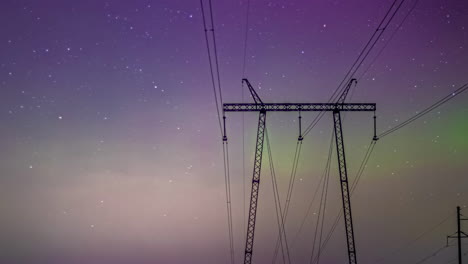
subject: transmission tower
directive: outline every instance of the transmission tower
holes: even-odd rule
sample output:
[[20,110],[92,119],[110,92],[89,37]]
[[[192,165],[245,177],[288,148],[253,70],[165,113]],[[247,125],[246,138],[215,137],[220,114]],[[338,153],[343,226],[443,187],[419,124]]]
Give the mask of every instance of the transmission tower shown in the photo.
[[[251,193],[245,249],[244,264],[248,264],[252,263],[252,259],[258,198],[259,191],[263,149],[265,130],[266,112],[300,112],[306,112],[313,111],[320,112],[325,111],[333,113],[334,127],[338,161],[343,208],[348,252],[349,264],[357,264],[351,208],[351,204],[346,163],[342,125],[341,112],[354,111],[352,112],[369,111],[374,111],[374,140],[378,140],[375,134],[375,117],[376,103],[344,103],[351,86],[355,79],[351,79],[347,86],[339,98],[335,103],[264,103],[260,98],[250,83],[247,79],[241,80],[246,83],[249,90],[255,103],[227,103],[223,104],[223,112],[259,112],[259,116],[257,132]],[[301,121],[299,117],[299,130],[301,130]],[[301,131],[299,131],[299,139],[302,140]]]

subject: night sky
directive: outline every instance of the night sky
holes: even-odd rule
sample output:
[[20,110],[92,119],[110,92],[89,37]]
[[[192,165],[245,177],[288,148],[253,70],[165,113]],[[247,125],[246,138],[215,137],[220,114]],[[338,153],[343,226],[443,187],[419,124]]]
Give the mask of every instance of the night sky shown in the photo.
[[[199,0],[177,0],[137,1],[2,0],[0,4],[0,147],[0,263],[21,264],[230,263],[221,139],[212,87]],[[468,207],[468,94],[462,94],[417,121],[378,141],[352,199],[358,261],[365,263],[416,263],[446,244],[446,236],[456,232],[456,206]],[[251,0],[250,5],[245,74],[265,102],[326,102],[340,82],[390,6],[393,0],[316,1],[296,0],[281,1]],[[468,0],[421,0],[375,62],[358,82],[348,102],[377,103],[377,132],[382,132],[400,123],[451,92],[468,81]],[[286,227],[293,263],[309,263],[319,205],[316,200],[302,230],[296,235],[325,167],[333,122],[329,112],[304,140]],[[224,102],[253,102],[242,84],[247,1],[212,0],[221,82]],[[227,113],[235,254],[237,264],[242,262],[245,240],[245,206],[249,198],[257,119],[257,113]],[[292,113],[267,113],[267,124],[281,198],[284,203],[298,132],[298,114]],[[264,158],[253,259],[255,263],[271,263],[278,231],[268,161]],[[345,113],[343,126],[350,181],[354,178],[373,136],[373,113]],[[342,206],[335,152],[332,161],[324,228],[327,232]],[[321,257],[321,263],[347,263],[347,253],[344,229],[342,219]],[[415,2],[406,0],[356,77],[360,77]],[[424,263],[444,263],[456,258],[456,246],[450,246]],[[314,119],[316,113],[302,113],[304,127]],[[428,230],[421,239],[411,242]]]

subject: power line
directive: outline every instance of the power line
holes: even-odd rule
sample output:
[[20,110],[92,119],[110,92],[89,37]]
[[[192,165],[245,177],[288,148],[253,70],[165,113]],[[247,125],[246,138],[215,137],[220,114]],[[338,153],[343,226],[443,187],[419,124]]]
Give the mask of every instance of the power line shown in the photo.
[[[370,53],[385,31],[388,26],[395,16],[401,7],[405,0],[402,0],[398,6],[384,26],[381,29],[381,26],[388,14],[388,12],[376,30],[376,32],[379,32],[378,36],[376,37],[370,47],[366,52],[364,56],[361,60],[358,65],[354,70],[349,77],[347,82],[349,82],[361,66]],[[343,78],[342,84],[344,84],[344,82],[343,82],[346,78],[346,76],[344,80]],[[343,85],[342,90],[345,88]],[[393,7],[393,3],[392,5],[391,9]],[[338,95],[339,94],[335,95],[338,96]],[[394,3],[396,2],[395,0]]]
[[231,259],[231,263],[234,263],[234,247],[233,228],[232,217],[231,196],[230,180],[229,165],[229,157],[228,144],[227,142],[223,142],[223,154],[224,158],[225,176],[226,201],[227,205],[228,222],[229,236],[230,245]]
[[279,241],[281,247],[283,259],[283,263],[285,263],[285,257],[283,243],[283,233],[282,226],[280,222],[281,220],[280,221],[281,208],[278,208],[278,204],[279,202],[276,178],[274,167],[272,159],[271,151],[268,134],[266,129],[265,128],[265,133],[267,145],[267,151],[269,160],[269,164],[272,182],[274,200],[275,204],[275,209],[278,227],[278,231]]
[[[208,36],[208,32],[206,20],[205,15],[203,0],[200,0],[201,9],[203,21],[205,39],[209,63],[211,78],[213,90],[214,97],[218,119],[221,135],[222,136],[223,136],[223,132],[221,120],[220,110],[216,88],[215,76],[211,55],[210,44]],[[210,29],[210,31],[212,30],[214,29]]]
[[[371,50],[372,50],[376,43],[380,38],[386,28],[388,24],[396,13],[401,5],[404,1],[402,1],[386,25],[383,28],[382,26],[384,22],[397,2],[397,0],[394,0],[392,4],[381,21],[364,47],[340,83],[337,88],[332,95],[331,98],[338,94],[337,93],[343,85],[360,67],[365,58],[366,58]],[[366,55],[362,59],[361,56],[367,51]],[[359,59],[361,61],[358,65]],[[380,34],[377,36],[378,31]],[[351,73],[353,70],[354,69],[354,73]]]
[[221,87],[220,75],[219,66],[217,49],[215,33],[214,24],[213,11],[212,6],[212,2],[213,1],[209,0],[210,14],[212,28],[211,33],[212,31],[212,37],[214,50],[214,54],[217,76],[218,84],[219,94],[221,105],[223,104],[222,90]]
[[376,140],[372,140],[362,161],[355,178],[354,179],[351,186],[351,195],[353,194],[359,182],[364,170],[365,169],[369,159],[375,147],[377,141]]
[[[312,199],[308,206],[308,208],[305,215],[302,220],[299,228],[298,231],[297,231],[293,241],[293,248],[299,236],[302,232],[302,230],[309,215],[313,205],[314,205],[315,199],[317,195],[321,185],[326,175],[325,171],[326,173],[327,163],[325,166],[324,172],[320,178],[318,184],[317,184],[312,196]],[[332,131],[331,136],[330,140],[332,145],[333,139],[333,132]],[[330,155],[330,154],[331,153],[327,154]]]
[[302,141],[298,141],[296,145],[296,149],[294,158],[293,163],[292,171],[291,172],[290,177],[286,199],[285,206],[285,214],[284,218],[286,219],[286,217],[288,213],[290,203],[293,191],[295,179],[296,177],[298,165],[302,147]]
[[309,215],[312,207],[314,203],[316,197],[320,188],[322,181],[325,177],[325,173],[323,173],[321,178],[320,179],[318,184],[317,185],[313,195],[312,198],[311,202],[310,202],[307,210],[306,213],[301,222],[301,224],[297,232],[293,241],[293,245],[297,240],[305,224],[305,222]]
[[436,108],[444,104],[454,98],[468,89],[468,83],[466,83],[454,91],[425,109],[417,114],[396,126],[381,133],[378,137],[381,138],[393,133],[411,123],[430,112]]
[[[452,263],[458,260],[458,257],[457,257],[455,258],[454,258],[448,261],[447,263]],[[464,256],[468,255],[468,251],[467,251],[463,253],[463,257]]]
[[[302,141],[298,141],[296,145],[296,146],[291,173],[287,192],[284,212],[282,219],[282,223],[285,224],[289,210],[290,201],[292,194],[293,187],[296,175],[298,164],[299,157],[301,152],[302,145]],[[278,237],[276,244],[274,253],[272,263],[275,263],[277,257],[279,245],[279,239]],[[283,229],[285,228],[283,225]]]
[[[212,2],[209,0],[209,14],[211,23],[211,27],[208,31],[207,25],[208,26],[204,8],[203,0],[200,0],[201,9],[203,20],[204,31],[207,50],[213,91],[221,135],[223,142],[223,159],[225,183],[226,201],[229,242],[231,264],[234,264],[235,260],[234,255],[234,245],[233,224],[232,217],[231,194],[229,163],[229,151],[225,128],[223,132],[223,126],[221,122],[221,118],[219,105],[223,103],[219,67],[218,57],[214,25]],[[209,37],[207,32],[211,32],[211,36],[214,55],[211,53]],[[215,74],[216,76],[219,95],[219,103],[218,100],[218,95],[216,89]],[[215,68],[213,66],[213,58],[214,56]]]
[[316,258],[318,263],[320,258],[321,250],[321,242],[322,238],[324,221],[325,217],[326,204],[328,191],[328,187],[330,172],[331,162],[331,158],[333,150],[333,131],[332,134],[327,161],[325,171],[324,173],[325,177],[323,184],[322,192],[321,197],[318,216],[315,230],[314,235],[314,239],[312,251],[310,259],[310,263],[312,263],[314,259],[314,253],[316,242],[316,238],[317,236],[319,223],[321,222],[320,234],[319,237],[317,254]]
[[321,254],[322,252],[321,244],[324,227],[324,223],[326,210],[326,206],[328,190],[328,187],[330,175],[330,163],[328,167],[327,177],[326,180],[325,195],[324,206],[323,206],[324,208],[322,216],[322,222],[320,231],[320,235],[318,243],[319,247],[318,250],[317,259],[317,263],[319,263]]
[[[351,195],[353,194],[360,179],[368,162],[376,143],[377,142],[373,140],[366,153],[361,163],[360,168],[357,173],[352,184],[351,185]],[[321,246],[322,249],[325,249],[334,232],[335,231],[337,226],[343,215],[343,210],[340,210],[333,223],[324,241]],[[318,259],[319,258],[315,258],[313,262],[313,263],[317,263]]]
[[[325,249],[328,243],[338,224],[340,219],[341,219],[343,212],[343,210],[340,210],[339,214],[337,216],[334,221],[330,230],[328,233],[326,238],[324,242],[322,243],[321,248],[324,249]],[[316,264],[318,259],[317,259],[316,257],[312,263]]]
[[398,248],[391,252],[388,257],[384,257],[376,260],[374,263],[380,263],[383,261],[388,259],[392,256],[406,249],[419,240],[428,234],[434,231],[435,230],[440,226],[445,223],[449,218],[450,220],[450,215],[439,222],[435,225],[428,229],[424,231],[416,237],[405,244],[405,245]]
[[[393,19],[405,0],[402,0],[391,15],[387,21],[387,18],[397,2],[397,0],[395,0],[387,11],[385,15],[368,41],[346,74],[336,89],[335,89],[328,102],[334,101],[339,94],[338,92],[345,88],[342,87],[346,80],[349,81],[356,72],[362,65],[363,61],[365,60],[372,50],[386,29]],[[306,136],[313,129],[323,116],[325,112],[320,112],[306,129],[303,136]],[[385,22],[385,24],[382,28],[382,26]]]
[[370,64],[368,64],[368,67],[363,72],[358,79],[358,81],[362,79],[362,78],[368,71],[379,57],[380,57],[383,52],[383,51],[388,45],[394,37],[398,31],[403,25],[409,16],[413,11],[417,5],[419,1],[420,0],[415,0],[412,6],[405,16],[402,20],[394,30],[384,45],[379,51]]
[[[274,166],[269,138],[267,129],[265,127],[265,134],[267,145],[267,151],[269,159],[270,168],[272,179],[273,189],[275,201],[275,205],[278,224],[280,241],[283,257],[283,262],[287,263],[291,263],[290,257],[289,248],[286,235],[284,225],[283,213],[282,213],[280,201],[279,194]],[[286,254],[285,256],[284,249],[286,250]],[[284,259],[287,257],[288,262]],[[283,247],[283,240],[284,242],[284,248]]]
[[[302,141],[303,139],[302,134],[301,121],[302,117],[300,111],[299,112],[299,134],[296,146],[293,162],[293,164],[290,176],[288,187],[285,204],[285,210],[282,221],[284,226],[286,222],[287,216],[289,212],[290,203],[292,195],[297,172],[298,165],[302,147]],[[278,251],[278,246],[279,240],[277,240],[273,257],[273,259],[272,263],[274,264],[276,261],[276,259]],[[283,225],[283,229],[285,228]]]
[[437,256],[438,253],[447,248],[449,247],[447,246],[443,246],[432,253],[423,258],[414,264],[419,264],[423,263],[432,258],[436,256]]

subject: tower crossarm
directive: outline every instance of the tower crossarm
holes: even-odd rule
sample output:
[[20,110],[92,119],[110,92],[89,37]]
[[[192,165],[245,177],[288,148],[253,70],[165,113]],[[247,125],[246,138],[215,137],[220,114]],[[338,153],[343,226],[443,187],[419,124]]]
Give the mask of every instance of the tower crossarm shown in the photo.
[[266,103],[262,104],[248,103],[224,103],[223,106],[223,111],[228,112],[259,112],[263,110],[268,111],[285,112],[300,111],[304,112],[311,111],[376,111],[376,103],[346,103],[342,104],[330,103]]

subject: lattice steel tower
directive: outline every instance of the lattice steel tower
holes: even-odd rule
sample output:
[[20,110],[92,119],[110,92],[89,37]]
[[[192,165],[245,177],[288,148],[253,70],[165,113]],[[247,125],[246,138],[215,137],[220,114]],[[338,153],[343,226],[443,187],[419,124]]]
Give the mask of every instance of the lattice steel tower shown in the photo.
[[[247,79],[241,80],[246,83],[255,103],[227,103],[223,104],[223,112],[259,112],[258,127],[257,132],[251,193],[245,249],[244,264],[248,264],[252,263],[252,259],[254,240],[256,217],[258,202],[262,161],[263,148],[265,132],[266,112],[287,112],[328,111],[333,113],[335,139],[336,143],[342,200],[347,243],[349,262],[351,264],[357,263],[353,224],[352,219],[351,204],[348,180],[341,115],[341,111],[375,111],[376,107],[376,103],[344,103],[351,86],[355,79],[351,79],[339,98],[335,103],[264,103],[260,98],[250,83]],[[374,115],[374,140],[377,140],[375,133],[375,113]],[[298,139],[302,140],[302,136],[300,131]]]

